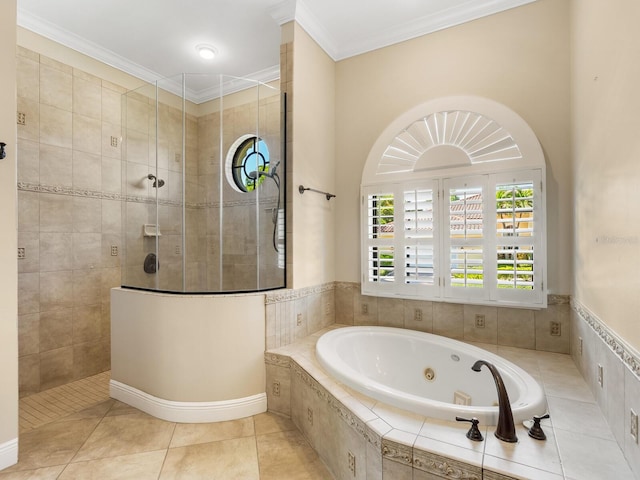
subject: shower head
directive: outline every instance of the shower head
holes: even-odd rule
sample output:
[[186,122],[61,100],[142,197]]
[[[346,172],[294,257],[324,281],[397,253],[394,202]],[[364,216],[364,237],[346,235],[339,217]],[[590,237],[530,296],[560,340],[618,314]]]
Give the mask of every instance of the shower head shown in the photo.
[[277,175],[276,171],[278,166],[279,166],[280,162],[278,162],[271,168],[267,171],[253,171],[249,172],[248,177],[253,180],[256,180],[259,176],[263,176],[267,177],[272,178]]

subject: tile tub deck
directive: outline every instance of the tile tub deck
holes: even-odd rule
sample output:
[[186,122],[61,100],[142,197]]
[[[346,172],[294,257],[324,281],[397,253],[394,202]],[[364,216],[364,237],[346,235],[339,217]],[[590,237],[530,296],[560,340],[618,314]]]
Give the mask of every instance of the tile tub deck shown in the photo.
[[329,329],[343,327],[334,325],[296,343],[266,352],[268,409],[272,411],[289,415],[337,478],[387,479],[400,480],[409,479],[456,478],[497,480],[516,479],[582,480],[607,478],[630,479],[634,477],[593,396],[569,355],[474,343],[475,345],[500,355],[528,371],[544,388],[551,418],[542,422],[548,440],[538,441],[530,438],[525,427],[517,425],[518,443],[512,444],[499,441],[493,434],[495,427],[480,426],[485,441],[475,443],[465,437],[469,424],[428,418],[398,409],[369,398],[330,378],[320,366],[315,357],[315,344],[318,338]]

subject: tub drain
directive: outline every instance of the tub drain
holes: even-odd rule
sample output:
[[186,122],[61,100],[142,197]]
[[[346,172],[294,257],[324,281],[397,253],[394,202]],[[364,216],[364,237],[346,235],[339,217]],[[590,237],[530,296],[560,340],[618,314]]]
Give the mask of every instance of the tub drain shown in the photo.
[[424,372],[424,376],[427,381],[433,381],[435,378],[435,372],[432,368],[428,367],[429,368],[425,368]]

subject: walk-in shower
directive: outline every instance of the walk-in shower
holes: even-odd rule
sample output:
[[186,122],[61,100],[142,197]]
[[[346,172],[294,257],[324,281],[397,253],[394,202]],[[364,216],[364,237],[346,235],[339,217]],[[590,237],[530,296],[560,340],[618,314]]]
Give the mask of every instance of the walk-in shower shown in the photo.
[[266,301],[263,291],[285,287],[284,141],[282,131],[286,106],[278,85],[222,76],[180,75],[122,95],[123,138],[122,149],[122,287],[111,291],[111,396],[166,420],[186,422],[206,422],[239,418],[266,411],[264,354]]
[[[201,293],[262,291],[284,286],[284,160],[281,128],[283,109],[279,85],[219,75],[184,74],[156,82],[126,93],[122,98],[123,139],[122,148],[123,213],[122,286],[160,291]],[[144,264],[154,257],[154,269]]]

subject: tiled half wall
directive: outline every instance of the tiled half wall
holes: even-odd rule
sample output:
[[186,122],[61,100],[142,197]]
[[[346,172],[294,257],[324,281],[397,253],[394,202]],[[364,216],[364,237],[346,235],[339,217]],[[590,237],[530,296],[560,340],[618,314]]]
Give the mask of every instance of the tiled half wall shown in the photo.
[[361,295],[359,283],[341,282],[331,282],[323,285],[295,290],[281,290],[267,294],[266,343],[267,350],[287,345],[334,323],[349,325],[376,325],[412,329],[436,334],[460,340],[569,354],[570,350],[570,314],[569,296],[549,295],[547,309],[537,310],[470,305],[366,296]]
[[[622,340],[607,327],[605,323],[578,300],[574,298],[572,302],[571,318],[572,326],[571,353],[575,362],[589,386],[607,421],[616,440],[636,477],[640,479],[640,446],[637,439],[631,435],[632,412],[640,416],[640,354]],[[599,367],[601,367],[601,384],[599,380]]]

